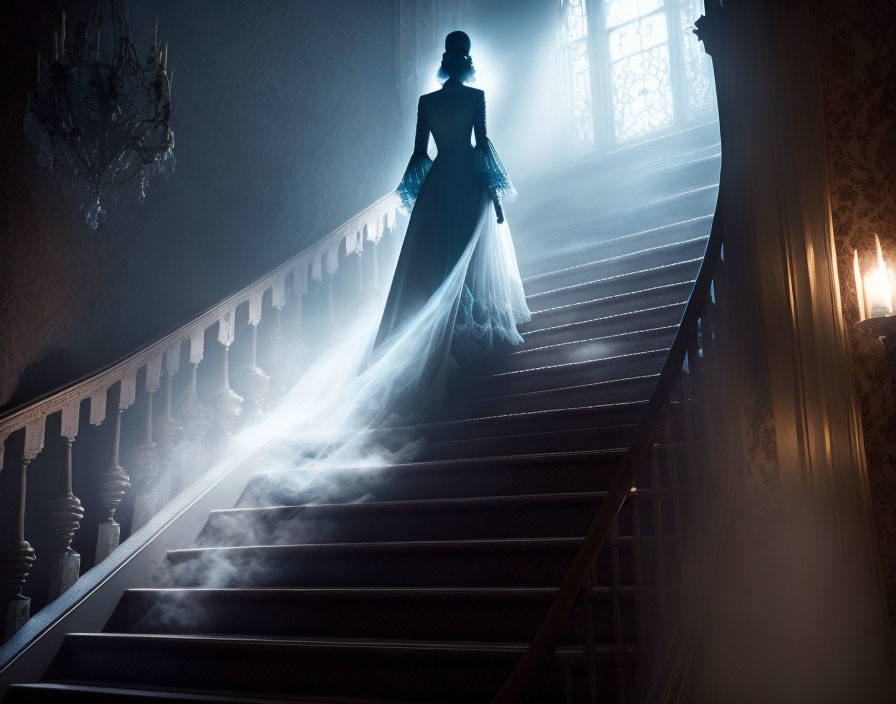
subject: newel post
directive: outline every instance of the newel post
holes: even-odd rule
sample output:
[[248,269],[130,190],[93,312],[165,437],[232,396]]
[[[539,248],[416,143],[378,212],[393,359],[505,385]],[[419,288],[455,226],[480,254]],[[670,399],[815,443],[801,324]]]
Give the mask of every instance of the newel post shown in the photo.
[[61,435],[66,441],[65,462],[62,479],[62,493],[55,499],[51,500],[49,508],[49,519],[54,535],[54,543],[53,553],[50,558],[51,564],[47,601],[51,601],[66,591],[78,578],[80,571],[80,555],[71,548],[72,540],[84,516],[84,510],[78,497],[74,495],[72,482],[73,466],[73,444],[78,431],[80,402],[76,400],[61,410]]

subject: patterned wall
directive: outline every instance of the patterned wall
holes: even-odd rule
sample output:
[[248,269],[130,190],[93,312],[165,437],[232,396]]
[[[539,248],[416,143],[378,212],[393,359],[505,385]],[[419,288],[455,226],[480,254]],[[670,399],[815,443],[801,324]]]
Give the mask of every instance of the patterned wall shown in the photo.
[[174,68],[173,121],[177,142],[177,172],[167,181],[151,180],[145,204],[110,214],[104,230],[88,231],[76,208],[35,164],[36,150],[25,140],[22,125],[27,92],[32,87],[38,47],[47,53],[53,25],[63,6],[75,21],[90,12],[90,0],[13,1],[4,5],[7,17],[0,32],[9,90],[0,112],[5,136],[0,151],[4,166],[0,191],[0,226],[3,236],[0,264],[0,405],[26,400],[129,352],[251,281],[315,240],[390,189],[399,178],[411,146],[402,126],[395,73],[397,27],[394,0],[344,0],[316,1],[158,0],[126,3],[138,48],[149,46],[155,16],[170,47],[170,65]]
[[823,77],[823,94],[831,175],[832,211],[844,316],[850,329],[857,392],[860,402],[871,493],[882,555],[887,573],[890,612],[896,622],[896,385],[885,364],[881,343],[853,328],[859,315],[853,269],[853,249],[858,249],[864,265],[870,263],[874,232],[878,233],[890,265],[896,268],[896,70],[896,19],[887,1],[856,4],[824,0],[813,4],[813,24]]

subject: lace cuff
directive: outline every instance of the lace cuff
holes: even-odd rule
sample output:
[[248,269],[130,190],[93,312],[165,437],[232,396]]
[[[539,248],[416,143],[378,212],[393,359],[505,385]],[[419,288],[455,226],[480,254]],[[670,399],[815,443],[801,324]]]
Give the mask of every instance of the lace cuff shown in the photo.
[[402,179],[395,192],[399,195],[404,210],[409,213],[412,209],[424,181],[433,163],[427,154],[414,153],[409,162]]
[[516,197],[517,193],[491,141],[486,137],[483,144],[478,144],[474,151],[475,165],[477,174],[482,178],[484,183],[489,190],[494,192],[498,197],[504,200],[512,200]]

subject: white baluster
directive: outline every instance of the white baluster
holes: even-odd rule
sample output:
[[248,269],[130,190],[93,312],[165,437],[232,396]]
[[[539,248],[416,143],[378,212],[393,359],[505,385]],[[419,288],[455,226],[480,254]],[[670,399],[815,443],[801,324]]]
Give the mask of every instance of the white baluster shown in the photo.
[[246,401],[242,415],[243,424],[249,424],[261,418],[264,399],[270,384],[270,377],[257,365],[257,342],[258,328],[262,315],[262,303],[264,289],[260,288],[251,293],[249,300],[250,352],[249,364],[238,374],[236,388]]
[[109,465],[97,478],[97,496],[106,513],[105,518],[98,528],[98,532],[95,563],[98,563],[105,559],[120,543],[120,526],[115,520],[115,513],[130,485],[129,477],[120,464],[121,420],[123,412],[132,404],[135,398],[136,380],[136,372],[130,372],[121,379],[120,384],[119,402],[114,418],[112,455]]
[[155,491],[155,483],[159,470],[159,458],[156,444],[153,439],[153,397],[159,386],[163,355],[159,354],[148,362],[146,369],[146,414],[143,440],[130,450],[128,464],[135,491],[133,515],[131,529],[132,533],[142,527],[156,512],[157,497]]
[[210,430],[213,437],[213,448],[215,459],[221,456],[226,441],[230,436],[241,411],[243,399],[231,389],[229,377],[229,349],[234,339],[235,323],[235,309],[231,309],[223,314],[219,319],[219,330],[217,339],[222,348],[221,372],[219,386],[209,397],[213,421]]
[[25,516],[27,492],[27,468],[43,448],[45,418],[41,417],[25,426],[25,447],[19,468],[10,479],[12,484],[9,488],[9,498],[12,504],[7,514],[12,523],[4,527],[3,546],[0,552],[0,601],[4,609],[3,642],[7,641],[30,617],[30,598],[23,594],[22,590],[36,558],[33,548],[25,538]]
[[71,548],[72,540],[84,516],[84,511],[80,501],[73,493],[73,444],[78,432],[80,401],[74,401],[61,410],[61,437],[65,438],[66,445],[65,464],[63,479],[62,494],[51,501],[49,513],[50,524],[54,533],[55,551],[50,558],[50,579],[48,591],[48,600],[53,600],[68,589],[77,580],[80,570],[80,555]]

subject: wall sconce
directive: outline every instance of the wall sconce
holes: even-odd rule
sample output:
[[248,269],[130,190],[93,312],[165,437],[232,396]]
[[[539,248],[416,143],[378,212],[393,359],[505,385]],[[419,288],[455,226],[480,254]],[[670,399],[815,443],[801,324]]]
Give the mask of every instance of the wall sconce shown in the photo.
[[896,316],[894,312],[896,308],[896,276],[891,268],[886,266],[878,236],[875,232],[875,242],[877,266],[862,275],[859,264],[858,253],[855,249],[853,261],[860,320],[855,327],[868,334],[879,338],[884,348],[886,362],[892,375],[896,380]]
[[860,270],[857,250],[854,250],[854,273],[856,280],[857,294],[859,307],[860,321],[870,318],[894,315],[894,302],[893,297],[896,292],[896,276],[893,272],[885,263],[878,235],[874,233],[878,266],[862,276]]

